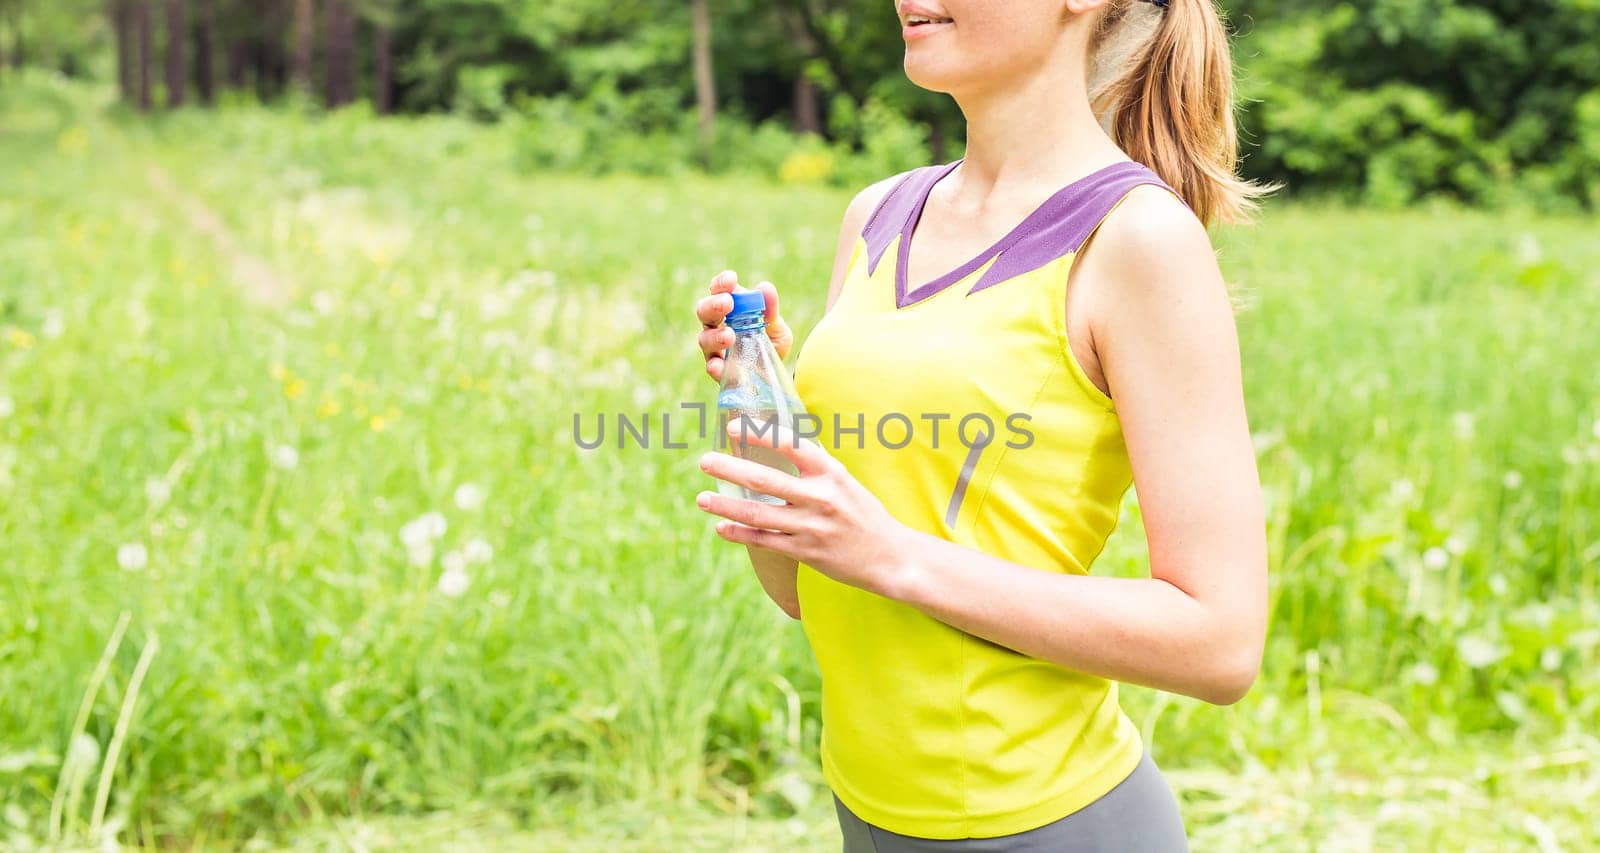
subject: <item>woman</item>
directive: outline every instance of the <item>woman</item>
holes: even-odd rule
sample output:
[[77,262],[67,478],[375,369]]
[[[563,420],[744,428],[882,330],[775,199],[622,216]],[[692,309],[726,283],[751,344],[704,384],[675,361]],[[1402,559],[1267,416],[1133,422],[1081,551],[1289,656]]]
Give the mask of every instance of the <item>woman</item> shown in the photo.
[[[715,452],[700,460],[709,475],[786,499],[776,506],[703,493],[696,498],[724,539],[745,545],[764,589],[805,631],[822,673],[822,774],[834,793],[846,850],[1186,850],[1177,801],[1117,701],[1116,682],[1137,683],[1225,705],[1241,698],[1260,668],[1266,617],[1266,527],[1244,403],[1234,313],[1204,225],[1240,219],[1263,189],[1237,179],[1228,44],[1211,0],[901,0],[906,72],[914,84],[953,96],[968,120],[965,157],[891,177],[860,192],[845,211],[825,312],[795,362],[796,389],[821,426],[814,441],[769,433],[744,439],[781,447],[798,476]],[[1093,578],[1087,571],[1116,524],[1126,488],[1136,487],[1149,544],[1150,578]],[[723,326],[737,278],[724,271],[696,306],[708,374],[719,379],[732,332]],[[785,355],[793,340],[772,284],[763,281],[769,336]]]

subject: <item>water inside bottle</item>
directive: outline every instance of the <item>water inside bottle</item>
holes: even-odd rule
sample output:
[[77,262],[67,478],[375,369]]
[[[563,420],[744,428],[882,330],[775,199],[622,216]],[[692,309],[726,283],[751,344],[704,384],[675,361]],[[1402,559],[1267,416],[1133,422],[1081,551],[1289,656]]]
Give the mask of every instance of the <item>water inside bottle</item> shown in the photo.
[[[736,457],[753,461],[793,475],[798,473],[793,464],[778,450],[758,444],[749,444],[727,437],[729,423],[737,423],[753,434],[772,435],[776,425],[795,430],[794,415],[805,411],[799,400],[775,392],[771,385],[759,376],[752,376],[747,385],[727,387],[719,395],[717,424],[720,448]],[[786,500],[718,479],[718,492],[724,496],[783,505]]]

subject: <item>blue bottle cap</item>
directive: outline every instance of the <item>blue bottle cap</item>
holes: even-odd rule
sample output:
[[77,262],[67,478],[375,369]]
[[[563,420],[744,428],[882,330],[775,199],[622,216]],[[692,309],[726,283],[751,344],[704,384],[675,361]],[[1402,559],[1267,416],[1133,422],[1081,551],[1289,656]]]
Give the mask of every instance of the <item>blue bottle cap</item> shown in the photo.
[[764,294],[758,290],[732,292],[733,306],[730,315],[753,313],[762,314],[765,309],[765,301]]

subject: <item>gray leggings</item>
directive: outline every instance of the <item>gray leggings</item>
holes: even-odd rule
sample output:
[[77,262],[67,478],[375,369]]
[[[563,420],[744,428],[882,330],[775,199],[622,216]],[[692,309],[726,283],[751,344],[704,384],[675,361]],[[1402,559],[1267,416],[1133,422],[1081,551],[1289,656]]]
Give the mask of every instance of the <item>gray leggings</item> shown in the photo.
[[1148,751],[1132,773],[1109,792],[1083,808],[1043,826],[1000,837],[939,840],[907,836],[868,824],[833,797],[843,837],[843,853],[906,853],[913,851],[948,853],[1110,853],[1114,851],[1137,851],[1141,853],[1187,853],[1189,847],[1176,799]]

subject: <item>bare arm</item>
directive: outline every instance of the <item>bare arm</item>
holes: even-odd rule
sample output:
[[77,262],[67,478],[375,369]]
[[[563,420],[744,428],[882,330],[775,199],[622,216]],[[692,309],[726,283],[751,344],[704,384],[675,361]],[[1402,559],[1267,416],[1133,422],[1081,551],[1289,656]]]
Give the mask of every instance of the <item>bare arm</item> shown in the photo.
[[1162,190],[1142,187],[1106,222],[1076,271],[1100,284],[1095,344],[1122,424],[1149,544],[1151,577],[1135,579],[1064,575],[1021,566],[923,534],[913,532],[903,579],[889,593],[968,633],[1076,670],[1185,694],[1223,705],[1245,695],[1259,670],[1266,625],[1266,535],[1258,472],[1248,430],[1233,309],[1202,225]]
[[707,453],[700,466],[714,476],[787,499],[784,506],[732,500],[707,492],[698,499],[702,509],[728,519],[716,528],[723,538],[788,554],[837,580],[906,603],[963,631],[1063,667],[1226,704],[1244,696],[1259,670],[1266,625],[1266,536],[1258,473],[1246,421],[1237,339],[1230,303],[1204,228],[1175,199],[1159,190],[1136,191],[1102,229],[1074,277],[1098,285],[1093,338],[1120,418],[1150,542],[1151,577],[1134,579],[1081,576],[1020,565],[899,524],[876,497],[815,442],[795,440],[781,427],[768,437],[743,436],[776,448],[797,465],[798,476],[723,454]]

